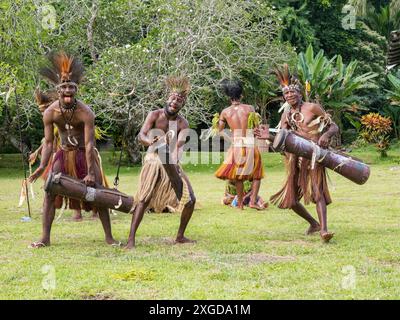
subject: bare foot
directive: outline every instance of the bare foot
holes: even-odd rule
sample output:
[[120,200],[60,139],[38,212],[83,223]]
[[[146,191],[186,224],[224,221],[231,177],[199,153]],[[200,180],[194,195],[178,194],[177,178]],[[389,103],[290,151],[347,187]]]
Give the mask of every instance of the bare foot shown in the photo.
[[126,246],[123,248],[126,250],[130,250],[135,248],[135,243],[133,242],[128,242]]
[[249,203],[249,208],[255,209],[259,211],[265,210],[265,208],[260,206],[256,204],[253,204]]
[[335,233],[329,232],[321,232],[321,234],[320,235],[323,242],[327,243],[333,238],[334,234]]
[[34,248],[36,249],[45,247],[50,246],[50,242],[46,242],[39,241],[35,242],[34,242],[29,245],[28,248]]
[[112,238],[106,238],[106,240],[105,240],[107,244],[114,246],[120,246],[121,244],[121,242],[116,240]]
[[189,243],[194,243],[198,242],[196,240],[192,240],[187,238],[183,236],[184,237],[177,237],[175,240],[175,244],[180,243],[178,244]]
[[311,235],[315,233],[320,231],[320,225],[318,224],[314,225],[312,225],[307,229],[306,234],[307,235]]

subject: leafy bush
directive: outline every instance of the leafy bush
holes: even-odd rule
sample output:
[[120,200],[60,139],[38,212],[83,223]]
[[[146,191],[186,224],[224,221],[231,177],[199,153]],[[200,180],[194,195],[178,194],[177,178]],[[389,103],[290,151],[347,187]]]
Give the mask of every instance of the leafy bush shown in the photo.
[[370,113],[361,117],[361,124],[363,125],[363,129],[361,132],[361,136],[367,143],[371,143],[375,144],[378,152],[380,152],[381,157],[387,157],[387,151],[390,146],[390,139],[389,134],[392,130],[392,122],[390,118],[384,117],[377,113]]

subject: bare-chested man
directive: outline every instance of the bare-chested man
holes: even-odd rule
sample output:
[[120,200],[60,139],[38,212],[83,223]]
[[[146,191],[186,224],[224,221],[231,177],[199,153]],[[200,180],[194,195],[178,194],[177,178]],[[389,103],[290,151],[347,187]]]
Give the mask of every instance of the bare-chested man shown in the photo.
[[[328,231],[327,222],[327,205],[331,203],[331,199],[328,188],[325,168],[316,163],[314,169],[311,168],[311,161],[297,156],[293,154],[286,154],[288,165],[288,178],[283,188],[278,193],[271,197],[271,201],[280,208],[285,209],[289,208],[293,210],[310,224],[307,234],[311,234],[320,231],[320,236],[323,241],[327,242],[332,238],[334,234]],[[286,111],[282,114],[280,124],[282,128],[293,130],[299,135],[313,141],[322,147],[328,147],[331,137],[339,131],[338,126],[332,121],[330,117],[319,104],[303,102],[302,98],[301,87],[297,78],[289,76],[288,66],[285,64],[283,72],[276,70],[275,72],[280,82],[284,98],[290,106],[290,110]],[[305,204],[312,202],[316,204],[316,208],[318,215],[319,223],[314,219],[299,201],[303,196]],[[268,139],[269,135],[268,128],[261,127],[255,130],[256,136],[261,139]]]
[[[53,150],[54,136],[53,126],[57,126],[61,142],[60,148],[54,156],[52,167],[52,172],[56,173],[61,172],[83,180],[87,185],[102,184],[103,180],[97,155],[94,148],[94,123],[95,115],[89,107],[75,98],[78,86],[82,77],[83,67],[80,61],[63,53],[56,53],[49,56],[51,66],[42,69],[40,73],[51,82],[55,84],[58,92],[59,99],[51,104],[45,111],[43,115],[44,129],[44,143],[42,148],[41,161],[39,166],[29,178],[30,182],[35,181],[44,171],[52,155]],[[43,225],[42,236],[40,240],[31,244],[31,248],[38,248],[50,245],[50,232],[56,208],[61,208],[64,199],[60,196],[54,197],[46,192],[44,201],[42,221]],[[117,243],[112,236],[108,208],[97,208],[105,234],[106,243],[113,245]],[[90,204],[68,198],[70,209],[79,209],[83,208],[88,211],[92,209]]]
[[[181,220],[175,242],[180,243],[195,242],[183,236],[194,209],[196,200],[192,188],[188,179],[178,164],[179,151],[185,143],[188,134],[189,122],[178,113],[184,105],[190,89],[189,79],[185,77],[169,77],[166,82],[169,90],[169,95],[164,109],[155,110],[149,113],[139,133],[139,140],[144,146],[149,147],[141,172],[139,190],[136,197],[137,204],[134,208],[130,232],[126,249],[130,249],[135,247],[135,240],[136,232],[143,217],[144,213],[152,200],[157,197],[163,199],[166,203],[169,197],[168,194],[174,192],[180,201],[177,211],[181,211]],[[168,160],[161,157],[161,148],[157,150],[157,143],[160,148],[164,143],[170,151]],[[177,190],[176,184],[180,184],[181,190]]]
[[255,143],[253,132],[248,129],[254,129],[249,127],[249,117],[256,112],[253,106],[240,103],[243,89],[241,82],[237,80],[223,80],[221,84],[225,93],[230,99],[231,105],[221,112],[218,124],[218,129],[221,134],[227,122],[233,134],[232,144],[223,163],[216,172],[215,176],[220,179],[229,180],[235,183],[238,197],[238,204],[237,208],[244,209],[243,202],[244,193],[243,186],[243,181],[247,180],[252,181],[252,193],[250,198],[249,207],[259,210],[265,209],[259,206],[256,201],[260,187],[261,181],[264,175],[264,171],[260,153]]
[[[42,116],[42,118],[45,111],[54,101],[58,100],[58,92],[52,90],[47,92],[43,92],[37,89],[35,92],[35,98]],[[29,159],[29,164],[32,165],[36,162],[41,154],[45,140],[43,137],[40,145],[34,152],[30,154]],[[54,133],[53,154],[55,155],[60,148],[61,143],[57,127],[54,127]],[[41,176],[47,182],[48,175],[52,168],[53,158],[52,154],[46,168]],[[78,222],[83,220],[81,209],[74,209],[72,220]],[[103,182],[103,186],[108,187],[108,182],[104,174],[102,166],[100,168],[102,172]],[[98,214],[96,210],[93,210],[92,219],[98,219]],[[100,156],[96,148],[96,153]],[[95,135],[97,139],[97,134],[95,134]],[[95,126],[95,131],[97,129]]]

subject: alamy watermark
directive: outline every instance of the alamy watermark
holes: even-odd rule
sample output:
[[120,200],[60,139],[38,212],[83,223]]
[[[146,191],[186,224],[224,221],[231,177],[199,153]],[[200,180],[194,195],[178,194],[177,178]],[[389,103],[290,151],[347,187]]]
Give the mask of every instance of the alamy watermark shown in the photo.
[[342,274],[344,274],[344,276],[342,277],[341,288],[347,290],[354,290],[356,287],[356,271],[355,267],[351,265],[347,265],[342,268]]
[[356,9],[354,6],[347,4],[342,9],[341,13],[346,15],[342,18],[341,24],[343,29],[348,30],[352,30],[356,29]]
[[41,269],[42,273],[44,276],[41,283],[42,284],[42,288],[46,291],[51,291],[56,289],[56,276],[55,267],[52,265],[43,265]]
[[34,2],[36,7],[38,11],[40,23],[43,29],[46,30],[51,31],[57,28],[57,15],[56,10],[53,4],[58,2],[60,0],[42,0],[40,1],[36,1]]

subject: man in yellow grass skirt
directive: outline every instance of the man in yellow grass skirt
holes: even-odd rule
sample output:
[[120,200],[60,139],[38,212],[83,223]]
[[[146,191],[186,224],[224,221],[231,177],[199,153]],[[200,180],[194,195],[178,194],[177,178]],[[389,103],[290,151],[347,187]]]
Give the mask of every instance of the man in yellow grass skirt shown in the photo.
[[260,152],[257,146],[252,130],[254,126],[259,124],[260,120],[259,116],[256,114],[253,106],[240,103],[243,89],[241,82],[237,80],[222,80],[222,87],[225,93],[230,99],[231,105],[223,110],[219,116],[218,125],[218,130],[222,136],[226,123],[228,124],[233,134],[232,145],[229,149],[223,163],[214,175],[218,178],[234,182],[236,186],[238,198],[238,209],[244,209],[243,199],[244,197],[243,182],[247,180],[252,181],[251,187],[252,193],[250,198],[249,207],[258,210],[263,210],[264,208],[257,204],[257,198],[261,182],[264,176],[264,171]]
[[[76,93],[83,74],[83,66],[80,61],[63,53],[54,53],[49,56],[50,66],[41,69],[41,74],[56,86],[58,97],[44,112],[43,116],[44,128],[44,141],[40,165],[29,178],[29,182],[33,182],[43,174],[52,156],[54,149],[54,125],[58,128],[60,139],[60,145],[52,160],[51,172],[56,173],[60,172],[82,180],[88,185],[103,184],[100,160],[95,150],[94,127],[95,116],[91,108],[75,98]],[[50,232],[56,208],[62,208],[63,198],[59,196],[53,196],[46,192],[44,201],[42,221],[43,227],[41,240],[31,243],[31,248],[38,248],[50,245]],[[112,245],[119,244],[112,238],[109,210],[105,208],[94,208],[88,203],[69,199],[69,209],[97,210],[104,230],[106,243]]]
[[[48,107],[57,99],[57,92],[53,91],[43,92],[39,90],[35,90],[35,98],[40,111],[43,114]],[[61,142],[57,127],[55,125],[54,130],[53,155],[50,160],[44,172],[41,177],[46,181],[49,173],[51,172],[52,167],[53,159],[56,154],[60,149]],[[29,163],[31,167],[37,160],[42,151],[45,139],[43,138],[40,146],[34,152],[30,154],[29,159]],[[96,154],[99,159],[100,164],[100,168],[104,186],[109,188],[109,184],[103,170],[101,163],[101,158],[98,150],[94,148]],[[74,208],[73,221],[82,221],[83,217],[80,208]],[[101,139],[103,132],[97,127],[95,127],[95,140]],[[63,200],[65,209],[69,203],[68,198],[63,199],[60,195],[57,199],[57,203]],[[97,211],[93,210],[92,218],[98,218],[98,214]],[[75,172],[71,169],[71,176],[77,177]],[[74,203],[71,204],[74,206]]]
[[[135,240],[136,232],[143,217],[144,213],[150,206],[162,208],[171,204],[175,204],[177,211],[181,212],[181,221],[175,241],[177,243],[187,243],[193,241],[185,237],[184,233],[194,210],[196,199],[189,180],[178,163],[178,154],[185,142],[188,134],[189,122],[178,113],[184,105],[190,89],[189,79],[186,77],[169,77],[166,82],[169,91],[169,95],[164,108],[153,111],[149,113],[139,133],[139,141],[145,146],[149,148],[145,157],[140,176],[138,191],[135,197],[135,205],[131,224],[131,228],[126,249],[130,249],[135,247]],[[167,146],[171,151],[169,161],[163,163],[157,148],[157,144]],[[173,187],[175,185],[171,178],[178,179],[182,186],[182,194],[178,197]],[[172,168],[174,175],[166,171],[166,168]],[[179,203],[174,202],[180,197]],[[163,165],[168,163],[168,167]]]

